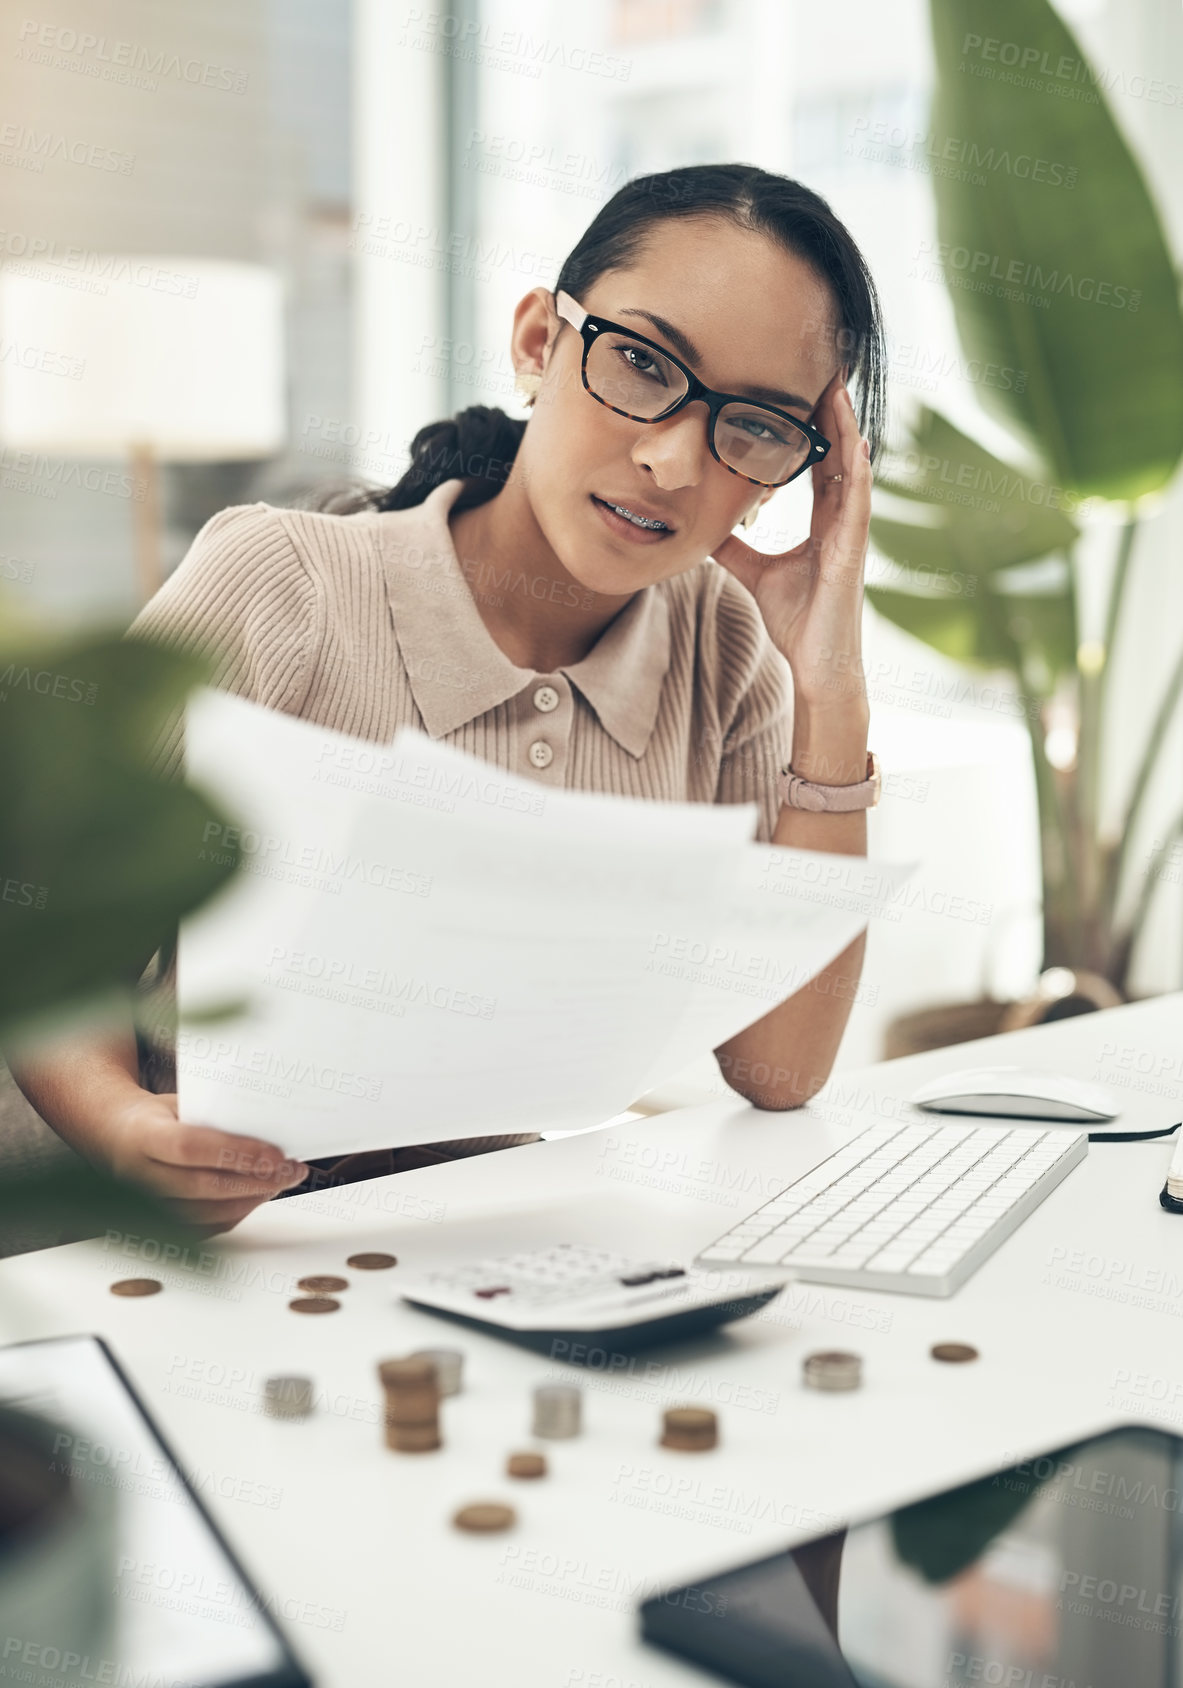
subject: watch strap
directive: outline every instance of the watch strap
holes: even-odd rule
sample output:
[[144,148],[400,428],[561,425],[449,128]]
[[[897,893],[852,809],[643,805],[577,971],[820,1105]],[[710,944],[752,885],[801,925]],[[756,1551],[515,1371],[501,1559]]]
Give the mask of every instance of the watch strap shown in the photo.
[[865,777],[862,781],[846,785],[829,785],[807,780],[795,774],[788,764],[778,772],[777,783],[782,801],[786,806],[810,812],[851,812],[876,806],[881,796],[881,775],[877,757],[874,752],[868,752]]

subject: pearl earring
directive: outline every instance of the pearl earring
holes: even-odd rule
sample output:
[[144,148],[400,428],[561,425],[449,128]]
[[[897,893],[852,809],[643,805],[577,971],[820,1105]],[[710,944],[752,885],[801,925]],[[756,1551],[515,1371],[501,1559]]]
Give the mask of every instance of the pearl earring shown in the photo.
[[761,506],[761,502],[757,501],[743,517],[741,525],[746,530],[751,528],[757,520]]

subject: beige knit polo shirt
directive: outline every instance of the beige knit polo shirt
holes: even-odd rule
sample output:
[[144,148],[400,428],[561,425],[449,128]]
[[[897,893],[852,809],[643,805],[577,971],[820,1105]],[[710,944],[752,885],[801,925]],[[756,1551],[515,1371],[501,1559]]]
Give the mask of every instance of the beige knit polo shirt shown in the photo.
[[[769,842],[780,806],[774,777],[792,753],[792,682],[787,662],[771,643],[753,597],[713,558],[637,592],[580,661],[545,675],[517,667],[489,635],[474,596],[538,598],[575,605],[585,590],[457,558],[446,515],[465,483],[453,477],[411,510],[344,515],[279,508],[261,502],[224,509],[204,524],[180,565],[132,624],[130,636],[203,649],[216,661],[215,683],[254,701],[373,742],[386,742],[407,725],[522,776],[550,785],[656,800],[759,804],[758,839]],[[164,762],[174,774],[181,764],[181,728],[177,721],[167,734]]]

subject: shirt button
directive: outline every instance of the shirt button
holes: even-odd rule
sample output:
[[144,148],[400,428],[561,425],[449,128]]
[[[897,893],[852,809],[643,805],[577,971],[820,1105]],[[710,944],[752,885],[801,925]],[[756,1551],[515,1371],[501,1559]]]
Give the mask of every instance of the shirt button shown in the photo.
[[534,742],[529,749],[529,760],[535,768],[546,768],[553,759],[553,751],[550,745],[544,741],[540,740]]
[[556,708],[560,700],[557,690],[553,686],[545,685],[537,690],[532,697],[535,708],[542,712],[549,712]]

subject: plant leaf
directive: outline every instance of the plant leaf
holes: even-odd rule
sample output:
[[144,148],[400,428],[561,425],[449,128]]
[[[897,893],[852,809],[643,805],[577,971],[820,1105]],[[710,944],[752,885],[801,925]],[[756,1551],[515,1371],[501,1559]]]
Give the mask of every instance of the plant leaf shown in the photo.
[[1078,43],[1047,0],[994,0],[985,13],[978,0],[929,0],[937,76],[929,142],[939,158],[951,146],[964,169],[933,173],[941,263],[965,356],[1025,373],[1024,385],[979,385],[982,403],[1025,439],[1062,485],[1083,494],[1128,501],[1165,485],[1183,457],[1183,328],[1177,274],[1146,180],[1094,82]]
[[137,1184],[120,1179],[79,1159],[40,1171],[0,1181],[0,1227],[50,1222],[83,1237],[105,1228],[186,1248],[201,1241],[202,1248],[210,1246],[198,1230],[184,1223],[160,1198]]
[[910,634],[951,659],[977,668],[994,671],[1012,668],[1011,652],[1006,643],[994,634],[991,623],[976,602],[951,596],[936,596],[900,591],[891,588],[866,586],[866,596],[876,611]]
[[223,818],[198,791],[152,773],[152,755],[163,722],[205,671],[199,661],[152,644],[102,635],[64,641],[9,641],[0,647],[0,954],[0,1029],[8,1031],[49,1011],[75,1008],[112,987],[129,987],[181,916],[210,896],[237,867],[238,852],[222,844]]
[[[1075,496],[1035,479],[1005,463],[929,407],[920,407],[905,447],[889,457],[889,474],[876,476],[876,488],[928,505],[932,513],[923,534],[912,525],[878,515],[871,520],[871,535],[878,549],[899,564],[924,567],[927,561],[949,570],[970,569],[981,576],[1068,549],[1080,530],[1061,504],[1076,502]],[[937,536],[945,536],[943,552]]]

